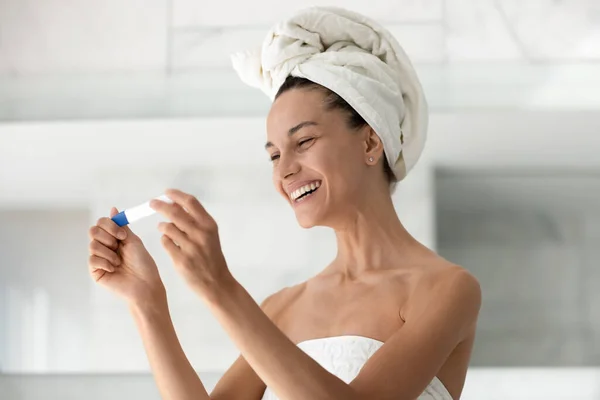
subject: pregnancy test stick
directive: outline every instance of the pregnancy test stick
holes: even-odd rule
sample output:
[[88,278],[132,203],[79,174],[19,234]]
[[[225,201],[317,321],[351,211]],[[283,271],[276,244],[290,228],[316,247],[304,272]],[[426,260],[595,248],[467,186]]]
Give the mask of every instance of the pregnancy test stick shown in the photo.
[[[149,206],[150,200],[142,204],[125,210],[118,213],[118,214],[111,218],[118,226],[124,226],[134,222],[138,220],[152,215],[157,212]],[[157,199],[169,203],[173,204],[173,201],[165,195],[163,195],[156,198]]]

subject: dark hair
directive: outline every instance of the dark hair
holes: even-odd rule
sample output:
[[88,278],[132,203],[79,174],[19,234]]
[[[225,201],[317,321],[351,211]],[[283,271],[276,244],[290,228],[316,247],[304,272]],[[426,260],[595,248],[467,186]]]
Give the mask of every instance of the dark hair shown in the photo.
[[[350,129],[357,130],[368,125],[361,115],[340,96],[331,90],[321,85],[304,78],[298,77],[288,76],[276,94],[275,99],[285,92],[292,89],[320,90],[325,95],[324,100],[324,105],[327,111],[335,110],[339,110],[347,115],[347,125]],[[384,153],[383,161],[384,173],[389,184],[391,185],[397,181]]]

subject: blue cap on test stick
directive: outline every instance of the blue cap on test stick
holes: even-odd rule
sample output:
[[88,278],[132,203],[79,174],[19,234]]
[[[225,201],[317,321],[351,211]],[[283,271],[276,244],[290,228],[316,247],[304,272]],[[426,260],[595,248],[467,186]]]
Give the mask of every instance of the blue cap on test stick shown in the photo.
[[129,224],[129,222],[126,216],[124,211],[120,212],[111,218],[119,227],[124,226]]

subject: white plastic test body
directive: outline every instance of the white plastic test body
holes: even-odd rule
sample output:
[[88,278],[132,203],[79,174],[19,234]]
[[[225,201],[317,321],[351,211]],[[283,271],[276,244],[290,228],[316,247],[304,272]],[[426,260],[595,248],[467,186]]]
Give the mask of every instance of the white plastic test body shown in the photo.
[[[119,226],[124,226],[146,217],[151,216],[157,212],[149,206],[150,200],[140,205],[122,211],[113,217],[111,219]],[[154,198],[168,203],[173,203],[173,201],[165,195]]]

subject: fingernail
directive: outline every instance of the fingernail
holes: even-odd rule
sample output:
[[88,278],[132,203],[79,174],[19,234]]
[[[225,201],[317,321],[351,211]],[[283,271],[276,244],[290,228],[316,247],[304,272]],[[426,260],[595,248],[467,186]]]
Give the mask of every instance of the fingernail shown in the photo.
[[127,236],[126,232],[122,231],[119,231],[118,234],[118,238],[122,240],[124,240]]

